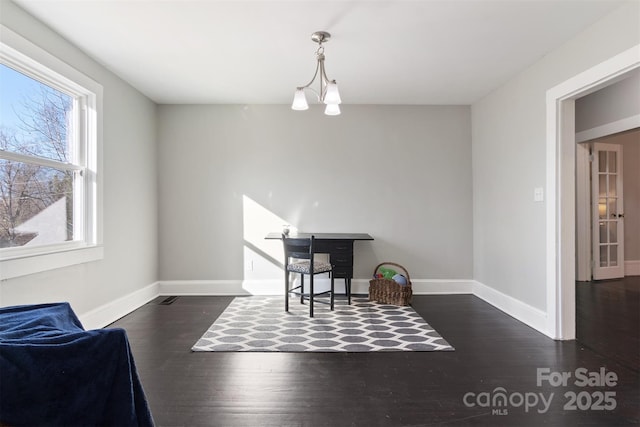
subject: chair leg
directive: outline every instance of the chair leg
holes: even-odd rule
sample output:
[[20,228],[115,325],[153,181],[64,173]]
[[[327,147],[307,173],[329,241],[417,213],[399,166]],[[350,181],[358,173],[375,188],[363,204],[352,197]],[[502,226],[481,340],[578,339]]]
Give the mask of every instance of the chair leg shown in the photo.
[[334,309],[334,278],[332,274],[331,277],[331,286],[330,291],[331,289],[330,298],[330,308],[332,312]]
[[309,297],[310,313],[310,317],[314,317],[314,280],[313,275],[310,275],[310,281],[309,279],[310,285]]
[[304,304],[304,274],[301,273],[300,276],[300,303],[303,304]]
[[345,293],[346,291],[348,301],[348,305],[351,305],[351,281],[350,279],[345,277]]
[[289,273],[286,269],[285,272],[285,312],[289,312]]

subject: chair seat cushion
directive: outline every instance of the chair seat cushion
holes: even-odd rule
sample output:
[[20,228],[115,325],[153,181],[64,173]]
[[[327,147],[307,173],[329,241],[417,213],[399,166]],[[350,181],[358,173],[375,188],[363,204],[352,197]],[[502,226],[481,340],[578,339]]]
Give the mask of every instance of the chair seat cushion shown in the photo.
[[[310,274],[310,261],[301,261],[293,263],[288,265],[288,271],[306,274]],[[325,262],[319,261],[314,261],[314,274],[319,273],[328,272],[332,270],[331,264]]]

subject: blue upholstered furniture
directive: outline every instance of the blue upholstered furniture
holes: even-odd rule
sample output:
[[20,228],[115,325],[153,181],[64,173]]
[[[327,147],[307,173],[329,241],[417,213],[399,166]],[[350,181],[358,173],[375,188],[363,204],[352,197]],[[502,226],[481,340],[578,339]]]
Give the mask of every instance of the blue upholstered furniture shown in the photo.
[[58,426],[153,426],[153,421],[136,369],[125,331],[120,329],[85,330],[68,303],[57,303],[0,308],[0,424],[12,426],[23,425]]

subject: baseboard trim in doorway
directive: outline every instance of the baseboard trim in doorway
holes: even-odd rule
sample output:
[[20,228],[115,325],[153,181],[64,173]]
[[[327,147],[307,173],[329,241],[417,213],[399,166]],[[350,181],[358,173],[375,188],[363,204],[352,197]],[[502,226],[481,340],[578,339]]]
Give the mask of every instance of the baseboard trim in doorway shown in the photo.
[[640,275],[640,260],[625,260],[624,264],[624,268],[625,276],[636,276]]

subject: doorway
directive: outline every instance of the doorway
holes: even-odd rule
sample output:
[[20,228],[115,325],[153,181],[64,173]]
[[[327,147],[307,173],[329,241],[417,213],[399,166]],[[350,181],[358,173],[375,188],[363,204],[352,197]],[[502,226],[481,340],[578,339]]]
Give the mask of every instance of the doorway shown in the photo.
[[575,339],[576,335],[576,163],[575,100],[621,80],[638,70],[640,66],[640,44],[631,48],[552,88],[547,93],[547,201],[546,212],[547,246],[547,334],[556,339]]
[[632,275],[640,275],[640,203],[640,127],[582,143],[576,147],[576,280],[580,282],[620,278]]
[[[576,321],[576,339],[580,344],[593,350],[607,358],[637,371],[640,364],[640,272],[635,266],[640,263],[640,233],[640,127],[577,145],[589,148],[590,158],[582,159],[589,164],[582,168],[576,163],[576,171],[591,169],[590,179],[583,180],[577,177],[576,189],[577,201],[577,244],[589,246],[585,249],[577,246]],[[585,236],[581,239],[580,228],[583,221],[592,223]],[[585,252],[590,256],[582,261],[584,265],[580,265],[581,254]],[[579,187],[589,186],[590,181],[590,192]],[[588,200],[580,200],[586,194]],[[576,162],[582,161],[579,155]]]

